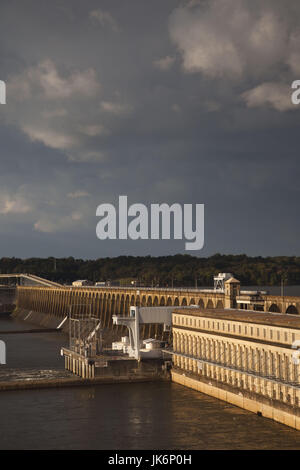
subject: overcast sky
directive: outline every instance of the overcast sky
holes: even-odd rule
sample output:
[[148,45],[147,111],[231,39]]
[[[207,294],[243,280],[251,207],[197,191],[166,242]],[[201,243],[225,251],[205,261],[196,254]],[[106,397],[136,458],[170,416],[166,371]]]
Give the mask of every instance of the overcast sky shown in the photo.
[[[0,105],[0,234],[0,256],[32,257],[69,256],[88,258],[123,255],[163,255],[181,253],[204,256],[216,253],[246,253],[250,255],[299,255],[300,227],[299,207],[300,107],[291,103],[291,82],[300,78],[300,3],[293,0],[213,0],[188,1],[166,0],[0,0],[0,79],[7,82],[7,105]],[[96,238],[96,207],[102,203],[117,203],[118,195],[128,195],[129,203],[205,203],[205,246],[200,252],[184,252],[184,241],[101,241]]]

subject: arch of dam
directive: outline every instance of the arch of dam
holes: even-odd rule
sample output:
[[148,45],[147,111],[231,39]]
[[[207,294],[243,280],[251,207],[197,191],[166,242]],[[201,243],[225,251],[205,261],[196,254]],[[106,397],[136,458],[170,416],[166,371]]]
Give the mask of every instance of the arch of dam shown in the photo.
[[[157,288],[135,287],[94,287],[54,286],[50,287],[44,286],[17,286],[16,305],[16,311],[38,312],[56,318],[58,322],[70,314],[80,316],[91,314],[100,319],[103,328],[117,329],[121,327],[113,326],[112,315],[128,315],[130,306],[195,306],[202,308],[215,309],[239,308],[245,310],[253,310],[277,313],[300,314],[300,297],[262,295],[260,292],[240,290],[240,282],[232,278],[226,282],[224,291],[208,290],[189,288]],[[142,327],[147,329],[141,334],[162,336],[161,325],[153,324]]]
[[[106,287],[63,287],[57,288],[33,287],[18,286],[17,290],[16,313],[21,311],[42,313],[56,317],[59,322],[68,315],[78,316],[93,315],[100,319],[102,327],[120,331],[127,329],[113,325],[112,315],[128,315],[130,306],[188,306],[195,305],[205,308],[224,308],[224,293],[201,292],[201,296],[199,290],[191,289],[134,288]],[[155,336],[160,338],[163,336],[162,325],[156,324],[143,325],[142,337]]]

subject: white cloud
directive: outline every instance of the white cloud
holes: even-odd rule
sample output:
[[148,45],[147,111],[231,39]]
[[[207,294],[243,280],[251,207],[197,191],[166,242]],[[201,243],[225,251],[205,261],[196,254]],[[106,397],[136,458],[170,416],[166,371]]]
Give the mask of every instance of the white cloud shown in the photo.
[[103,161],[106,157],[101,148],[101,139],[110,135],[114,128],[114,118],[125,116],[132,112],[132,107],[128,104],[120,101],[119,95],[114,101],[101,99],[101,86],[93,69],[79,70],[60,68],[51,60],[47,59],[27,68],[9,78],[8,85],[10,92],[10,98],[2,117],[7,122],[17,127],[33,142],[39,142],[49,148],[61,151],[70,161],[83,162],[92,162]]
[[95,71],[91,68],[83,71],[72,71],[66,76],[61,75],[52,60],[47,59],[34,66],[29,67],[22,72],[9,78],[8,85],[9,92],[12,99],[21,100],[27,100],[32,97],[38,95],[49,100],[66,99],[74,96],[85,96],[89,97],[94,96],[99,92],[100,84],[97,80]]
[[289,52],[287,58],[287,63],[290,67],[292,70],[294,74],[300,74],[300,31],[296,31],[291,35],[290,40],[290,45]]
[[0,214],[24,214],[29,212],[32,210],[32,206],[26,200],[23,196],[16,194],[15,196],[3,195],[0,196]]
[[27,214],[34,211],[36,204],[34,198],[30,193],[26,185],[22,185],[14,189],[7,187],[2,187],[0,190],[0,215],[21,214]]
[[63,150],[74,148],[79,143],[76,135],[69,135],[46,127],[40,128],[35,124],[33,125],[27,125],[21,126],[22,131],[33,141],[42,142],[46,146],[54,149]]
[[279,83],[269,82],[267,83],[263,83],[252,89],[247,91],[242,94],[242,99],[246,102],[247,106],[251,108],[263,106],[268,106],[273,108],[279,111],[283,111],[294,110],[298,108],[291,101],[291,90],[290,85]]
[[[117,116],[128,113],[130,109],[128,105],[103,100],[103,106],[97,106],[99,99],[101,88],[100,84],[93,69],[79,70],[68,69],[63,71],[51,60],[44,60],[36,65],[28,67],[9,78],[8,85],[10,92],[10,98],[2,117],[7,122],[17,127],[33,142],[39,142],[49,148],[62,151],[70,161],[86,162],[103,160],[103,153],[99,148],[99,141],[102,137],[110,135],[110,131],[102,121],[108,112]],[[114,124],[110,121],[110,127]]]
[[[206,77],[219,80],[217,86],[221,89],[224,80],[234,84],[239,83],[246,91],[240,94],[247,107],[256,107],[267,106],[282,112],[297,108],[291,103],[291,94],[290,85],[300,72],[300,3],[294,4],[292,8],[287,8],[285,0],[266,0],[262,1],[255,0],[211,0],[207,2],[192,1],[174,10],[170,16],[169,27],[170,37],[180,52],[182,66],[185,72],[194,73],[199,73]],[[219,106],[211,105],[207,109],[213,111],[218,110]],[[247,90],[250,79],[252,83],[252,88]]]
[[70,219],[68,220],[63,219],[65,218],[58,218],[55,220],[51,220],[46,217],[41,217],[34,225],[34,229],[37,231],[44,233],[53,233],[69,228],[70,224]]
[[162,58],[154,60],[154,63],[153,61],[154,66],[164,71],[168,70],[171,68],[175,61],[175,57],[169,56],[167,56]]
[[34,230],[44,233],[49,233],[64,232],[68,231],[77,226],[78,222],[81,221],[83,216],[82,213],[74,211],[69,215],[62,216],[58,216],[51,214],[41,216],[34,224]]
[[90,220],[91,216],[94,212],[90,202],[91,194],[86,191],[79,189],[71,191],[65,195],[65,188],[70,184],[65,175],[61,175],[55,187],[52,180],[48,183],[38,184],[33,185],[29,184],[19,186],[13,190],[8,187],[0,189],[0,217],[2,217],[3,231],[7,229],[6,222],[7,218],[11,216],[9,221],[13,220],[17,223],[24,223],[29,224],[37,231],[45,233],[65,232],[71,230],[80,229],[84,220]]
[[97,9],[90,12],[90,18],[97,21],[102,27],[106,27],[107,26],[113,30],[114,32],[118,32],[121,30],[120,29],[117,22],[109,12],[99,9]]
[[[293,64],[293,58],[288,54],[291,47],[289,40],[291,31],[296,28],[298,24],[283,8],[274,8],[274,4],[268,0],[261,2],[253,0],[212,0],[199,5],[180,7],[175,9],[170,18],[169,29],[171,38],[180,51],[184,70],[188,72],[199,72],[206,76],[215,78],[243,79],[249,76],[261,77],[268,73],[270,67],[283,66],[288,61]],[[300,8],[297,13],[300,17]]]

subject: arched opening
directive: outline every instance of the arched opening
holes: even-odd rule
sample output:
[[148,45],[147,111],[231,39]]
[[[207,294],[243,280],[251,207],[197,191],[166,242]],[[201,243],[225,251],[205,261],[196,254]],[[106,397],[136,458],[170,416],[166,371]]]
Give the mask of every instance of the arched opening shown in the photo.
[[150,307],[152,306],[152,297],[150,296],[148,297],[147,306]]
[[187,306],[187,302],[186,298],[183,298],[181,304],[181,306]]
[[206,308],[209,309],[210,309],[214,308],[213,303],[211,299],[209,299],[207,303],[207,304]]
[[179,300],[177,297],[174,302],[174,306],[179,306]]
[[121,297],[120,304],[120,315],[124,315],[125,301],[124,293]]
[[153,304],[153,306],[158,306],[158,298],[159,297],[155,296]]
[[218,309],[223,309],[224,307],[223,302],[220,300],[218,300],[216,307]]
[[142,298],[142,301],[141,306],[144,307],[146,306],[147,300],[146,302],[146,297],[145,294]]
[[115,314],[119,315],[120,313],[120,298],[119,293],[116,298],[116,301]]
[[269,312],[281,313],[280,312],[280,310],[277,304],[272,304],[269,308]]
[[291,305],[287,308],[286,313],[290,314],[294,314],[296,315],[298,314],[298,310],[297,309],[294,305]]
[[112,297],[109,293],[108,299],[107,312],[107,318],[106,322],[107,326],[111,326],[112,322],[112,311],[113,305],[112,301]]
[[100,295],[98,294],[96,294],[95,299],[95,314],[98,318],[99,317],[100,309]]
[[91,311],[94,316],[96,312],[96,295],[94,292],[91,297]]
[[200,298],[198,302],[198,304],[200,308],[204,308],[204,303],[203,299]]
[[128,315],[129,314],[130,298],[128,294],[126,295],[125,306],[125,315]]
[[160,306],[165,306],[165,298],[163,297],[161,297],[160,302]]
[[106,292],[103,296],[103,308],[102,306],[103,310],[103,312],[106,308],[107,299],[107,295]]
[[115,294],[113,294],[111,300],[111,315],[114,315],[115,313]]
[[192,298],[189,303],[189,305],[195,305],[196,303],[194,298]]
[[167,302],[167,306],[172,306],[172,299],[169,297],[168,296]]

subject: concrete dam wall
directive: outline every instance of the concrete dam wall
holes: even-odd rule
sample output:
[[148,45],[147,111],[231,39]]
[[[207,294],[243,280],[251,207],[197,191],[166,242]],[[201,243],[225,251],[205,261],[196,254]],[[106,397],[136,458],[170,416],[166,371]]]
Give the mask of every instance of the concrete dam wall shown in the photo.
[[16,302],[16,295],[17,295],[15,287],[12,287],[0,286],[0,313],[8,313],[12,312],[15,308]]
[[[119,339],[123,335],[128,333],[127,327],[121,326],[113,325],[112,316],[117,314],[128,315],[130,305],[140,305],[139,297],[134,296],[122,293],[116,295],[112,292],[97,290],[92,290],[77,288],[50,288],[17,286],[17,294],[16,307],[14,311],[13,316],[34,324],[46,327],[57,328],[64,319],[69,315],[77,317],[91,315],[100,319],[102,328],[108,341]],[[162,324],[152,323],[154,324],[141,325],[141,338],[155,337],[162,340],[168,340],[170,333],[164,332]],[[62,326],[64,331],[68,331],[68,320]]]

